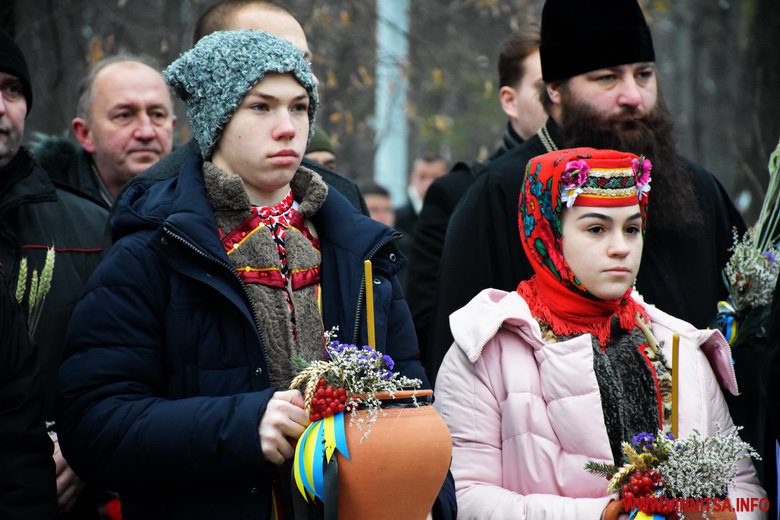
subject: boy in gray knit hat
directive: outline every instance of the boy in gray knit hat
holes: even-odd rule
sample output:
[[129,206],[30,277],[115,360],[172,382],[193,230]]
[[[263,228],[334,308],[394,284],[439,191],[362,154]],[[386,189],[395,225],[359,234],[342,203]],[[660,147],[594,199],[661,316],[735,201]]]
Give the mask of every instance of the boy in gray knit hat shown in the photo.
[[[323,359],[323,331],[338,327],[339,341],[367,345],[363,261],[373,260],[376,348],[394,358],[397,372],[425,380],[411,318],[395,275],[405,261],[396,244],[397,232],[359,213],[343,196],[327,187],[318,174],[300,166],[318,106],[316,84],[302,53],[283,40],[259,31],[228,31],[205,37],[168,67],[163,74],[185,103],[202,156],[187,161],[175,178],[130,186],[117,205],[113,222],[116,241],[75,312],[68,358],[60,375],[62,395],[61,432],[62,448],[84,479],[101,481],[122,495],[124,518],[227,518],[238,519],[291,518],[289,463],[296,441],[309,422],[299,390],[286,390],[296,372],[291,360],[295,355],[311,361]],[[448,479],[442,496],[450,503],[455,489]]]
[[313,132],[315,116],[319,105],[316,85],[309,65],[304,59],[303,54],[288,42],[270,34],[252,30],[220,31],[202,38],[194,48],[183,54],[164,71],[164,77],[181,99],[187,103],[187,114],[204,158],[210,159],[213,148],[220,136],[224,126],[234,113],[249,90],[269,73],[291,73],[306,90],[309,96],[309,138]]

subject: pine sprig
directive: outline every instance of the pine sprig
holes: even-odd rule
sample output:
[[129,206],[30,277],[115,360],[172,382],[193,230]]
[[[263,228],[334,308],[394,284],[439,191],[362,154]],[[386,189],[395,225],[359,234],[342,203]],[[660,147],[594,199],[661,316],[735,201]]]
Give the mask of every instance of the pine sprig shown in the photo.
[[594,461],[588,461],[585,465],[586,471],[597,476],[603,477],[607,479],[611,479],[617,471],[617,467],[613,464],[605,463]]

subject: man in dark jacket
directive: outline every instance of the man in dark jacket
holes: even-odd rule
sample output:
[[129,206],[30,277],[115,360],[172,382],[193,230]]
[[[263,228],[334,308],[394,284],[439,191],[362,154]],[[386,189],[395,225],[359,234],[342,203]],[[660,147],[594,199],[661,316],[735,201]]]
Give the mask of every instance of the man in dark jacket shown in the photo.
[[409,183],[407,189],[407,203],[396,210],[396,227],[411,236],[426,193],[433,182],[447,173],[448,167],[447,161],[441,157],[434,155],[427,155],[414,159],[412,166],[412,170],[409,175]]
[[[41,273],[48,248],[55,248],[55,261],[51,288],[44,301],[38,327],[31,333],[40,351],[41,377],[44,389],[45,419],[53,420],[57,373],[61,361],[65,337],[71,313],[88,278],[100,260],[102,238],[107,212],[96,204],[64,189],[57,189],[21,144],[25,119],[32,106],[32,90],[25,58],[13,39],[5,33],[0,33],[0,77],[3,93],[0,109],[0,264],[5,266],[7,276],[13,287],[17,286],[22,258],[27,258],[27,273]],[[55,453],[60,511],[69,511],[82,487],[57,449]],[[30,310],[28,289],[23,308]],[[21,283],[29,286],[30,275]]]
[[[449,220],[458,202],[475,180],[477,171],[482,165],[476,161],[469,163],[459,162],[444,176],[435,180],[426,193],[423,206],[415,225],[413,245],[408,268],[406,287],[407,301],[411,310],[419,343],[423,365],[427,366],[426,356],[429,350],[439,277],[441,256]],[[502,144],[489,159],[493,160],[533,136],[546,119],[538,94],[542,84],[539,51],[540,38],[538,28],[529,26],[519,29],[511,34],[504,43],[498,58],[499,96],[501,106],[508,118]]]
[[56,492],[54,466],[51,441],[46,432],[43,416],[43,404],[37,350],[30,342],[22,311],[8,290],[0,267],[0,362],[0,517],[6,520],[53,519],[56,515]]
[[[212,32],[223,30],[251,29],[264,31],[289,41],[310,60],[311,55],[305,34],[301,26],[289,10],[277,3],[259,0],[222,0],[212,6],[202,14],[196,25],[193,37],[193,44]],[[197,145],[193,139],[177,149],[169,156],[152,166],[132,182],[146,185],[175,176],[186,162],[199,154]],[[368,215],[368,210],[355,182],[305,157],[302,164],[320,174],[325,182],[336,189],[363,214]]]
[[742,232],[745,225],[719,182],[710,173],[678,156],[672,133],[672,124],[657,91],[652,39],[641,9],[634,0],[612,0],[595,3],[575,0],[547,0],[543,10],[541,32],[541,62],[545,87],[543,102],[550,118],[534,137],[486,165],[453,214],[445,240],[429,370],[434,375],[452,341],[449,326],[449,315],[487,287],[515,290],[519,282],[533,275],[519,240],[517,205],[526,163],[531,158],[557,148],[585,146],[645,153],[654,163],[654,208],[649,215],[644,256],[636,287],[648,302],[699,327],[706,327],[714,315],[717,302],[727,296],[720,273],[727,260],[733,226]]

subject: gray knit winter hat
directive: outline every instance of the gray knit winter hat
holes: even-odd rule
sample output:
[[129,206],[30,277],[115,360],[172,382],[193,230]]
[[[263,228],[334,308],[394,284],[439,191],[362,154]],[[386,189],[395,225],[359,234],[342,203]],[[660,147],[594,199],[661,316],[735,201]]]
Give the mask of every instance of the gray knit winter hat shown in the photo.
[[319,103],[317,89],[310,67],[301,52],[288,42],[265,32],[253,30],[215,32],[203,38],[190,50],[184,53],[164,70],[163,74],[166,80],[180,98],[186,102],[189,120],[204,159],[210,159],[214,148],[225,126],[248,92],[268,73],[292,73],[309,94],[309,140],[314,130],[314,122]]

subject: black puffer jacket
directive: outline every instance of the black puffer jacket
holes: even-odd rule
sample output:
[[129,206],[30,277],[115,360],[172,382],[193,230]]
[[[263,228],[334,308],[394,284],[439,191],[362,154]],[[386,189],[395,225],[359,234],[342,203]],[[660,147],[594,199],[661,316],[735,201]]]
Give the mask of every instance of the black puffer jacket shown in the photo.
[[56,376],[62,356],[69,318],[81,294],[83,286],[100,261],[103,233],[108,214],[104,208],[66,189],[56,188],[45,173],[24,149],[20,149],[13,161],[0,170],[0,264],[4,265],[7,278],[12,287],[16,287],[20,261],[25,256],[28,260],[28,274],[34,269],[40,272],[43,266],[47,247],[54,246],[56,253],[52,285],[45,302],[34,339],[40,350],[41,380],[44,388],[46,417],[53,418],[53,397],[56,391]]
[[52,455],[52,444],[45,431],[43,416],[42,399],[36,351],[30,343],[22,312],[5,286],[5,279],[0,275],[0,518],[8,520],[53,519],[56,514],[55,470]]

